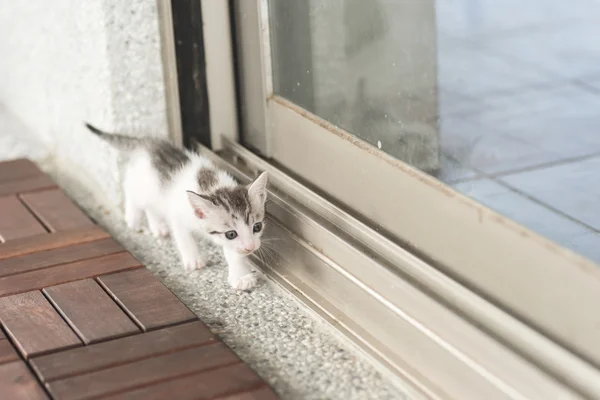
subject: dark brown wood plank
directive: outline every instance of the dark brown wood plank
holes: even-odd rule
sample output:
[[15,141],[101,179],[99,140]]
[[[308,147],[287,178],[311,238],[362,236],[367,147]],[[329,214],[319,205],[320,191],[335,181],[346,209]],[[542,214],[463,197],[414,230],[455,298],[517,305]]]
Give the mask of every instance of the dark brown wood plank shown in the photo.
[[3,337],[0,341],[0,364],[2,364],[13,361],[18,360],[19,356],[9,340]]
[[213,370],[176,379],[122,393],[102,399],[106,400],[162,400],[166,399],[189,400],[199,400],[212,399],[226,395],[238,394],[242,392],[251,392],[256,388],[264,385],[263,381],[245,365],[240,363]]
[[16,196],[8,196],[6,197],[0,197],[0,242],[5,242],[14,239],[42,234],[47,232],[44,228],[38,221],[21,202]]
[[60,232],[13,240],[0,246],[0,260],[52,249],[64,247],[80,243],[84,243],[96,240],[108,238],[110,235],[98,226],[92,226],[65,232]]
[[139,361],[62,380],[47,383],[47,387],[53,397],[59,398],[64,400],[92,398],[114,394],[123,391],[136,388],[156,382],[174,378],[240,362],[237,356],[221,342],[216,344],[188,349],[178,352]]
[[0,162],[0,184],[5,181],[10,180],[16,180],[43,175],[43,173],[34,163],[29,160],[25,159],[17,159],[8,161]]
[[138,324],[142,329],[147,330],[176,323],[192,320],[197,317],[147,269],[141,269],[130,271],[99,277],[99,281],[114,297]]
[[175,352],[188,348],[196,347],[206,344],[215,343],[215,337],[201,321],[192,322],[131,336],[56,353],[33,358],[31,364],[41,381],[51,381],[79,375],[144,359]]
[[20,197],[34,213],[44,224],[51,232],[64,231],[83,227],[93,225],[93,223],[64,193],[61,189],[54,189],[25,194]]
[[230,396],[219,397],[218,400],[278,400],[278,397],[269,386],[264,385],[253,390],[246,392],[229,395]]
[[143,267],[133,256],[126,252],[124,252],[76,262],[4,277],[0,277],[0,297],[21,293],[33,290],[38,290],[46,287],[88,278],[92,278],[104,274],[133,269]]
[[0,182],[0,196],[12,195],[22,193],[24,193],[47,189],[56,188],[57,186],[51,178],[45,175],[38,176],[21,179],[9,180]]
[[21,361],[16,361],[6,364],[0,365],[0,395],[2,399],[11,400],[41,400],[48,399],[48,397],[31,373],[25,363]]
[[0,320],[3,326],[25,358],[45,352],[78,346],[82,343],[39,291],[34,291],[13,296],[0,298]]
[[125,251],[117,242],[110,238],[85,243],[43,251],[6,259],[0,261],[0,277],[41,269],[67,263],[95,258],[100,256],[113,254]]
[[71,327],[86,344],[118,337],[140,332],[138,328],[103,289],[92,278],[68,283],[43,289],[47,297]]

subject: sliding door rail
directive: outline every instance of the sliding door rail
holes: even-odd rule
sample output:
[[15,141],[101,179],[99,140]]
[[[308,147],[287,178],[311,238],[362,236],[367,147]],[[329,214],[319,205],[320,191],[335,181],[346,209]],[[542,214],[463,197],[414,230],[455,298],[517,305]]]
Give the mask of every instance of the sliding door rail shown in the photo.
[[443,399],[600,399],[600,372],[596,368],[456,282],[358,219],[336,206],[236,143],[224,138],[223,149],[218,155],[201,146],[201,152],[242,181],[248,181],[262,171],[269,171],[271,201],[268,210],[269,227],[266,233],[267,252],[256,258],[256,262],[269,277],[283,286],[376,360],[384,370],[408,380],[424,398]]

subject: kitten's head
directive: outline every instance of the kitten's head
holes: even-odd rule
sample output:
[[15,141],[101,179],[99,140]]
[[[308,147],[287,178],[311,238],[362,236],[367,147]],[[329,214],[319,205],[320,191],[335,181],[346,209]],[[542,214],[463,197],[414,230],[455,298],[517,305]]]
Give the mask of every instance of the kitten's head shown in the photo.
[[227,187],[219,188],[208,194],[199,194],[188,191],[188,198],[194,212],[195,218],[201,219],[203,228],[219,244],[228,250],[245,255],[250,254],[259,248],[264,227],[266,193],[267,173],[263,172],[254,182],[247,186]]

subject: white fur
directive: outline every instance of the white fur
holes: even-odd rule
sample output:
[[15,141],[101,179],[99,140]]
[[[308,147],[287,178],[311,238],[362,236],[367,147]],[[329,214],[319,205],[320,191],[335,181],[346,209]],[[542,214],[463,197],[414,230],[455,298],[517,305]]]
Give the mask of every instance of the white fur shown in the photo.
[[[237,183],[232,177],[223,171],[219,171],[210,161],[194,153],[186,152],[192,161],[175,174],[169,183],[161,183],[158,173],[152,165],[149,154],[142,148],[133,152],[127,165],[124,183],[125,199],[125,216],[128,226],[133,229],[140,229],[142,218],[146,216],[149,228],[153,235],[160,238],[171,235],[180,254],[182,263],[186,271],[204,267],[206,262],[197,245],[195,235],[207,237],[223,247],[229,270],[229,284],[237,290],[247,290],[255,286],[257,282],[246,256],[260,247],[262,230],[259,234],[253,233],[252,228],[255,222],[262,222],[265,213],[259,214],[260,221],[253,215],[248,225],[239,220],[233,220],[225,210],[219,210],[207,202],[202,204],[203,198],[190,196],[189,191],[202,194],[196,178],[199,169],[208,167],[213,170],[217,171],[218,187],[236,187]],[[264,201],[266,197],[266,175],[262,175],[249,189],[249,194],[252,204],[264,208]],[[234,240],[228,240],[222,235],[208,235],[208,230],[223,232],[235,229],[239,236]],[[201,207],[206,214],[205,218],[200,218],[193,213],[196,206]]]

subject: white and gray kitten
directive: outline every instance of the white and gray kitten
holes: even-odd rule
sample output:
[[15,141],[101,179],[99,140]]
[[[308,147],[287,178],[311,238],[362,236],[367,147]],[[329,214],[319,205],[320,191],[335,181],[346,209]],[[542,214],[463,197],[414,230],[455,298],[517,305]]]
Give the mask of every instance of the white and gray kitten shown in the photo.
[[261,247],[261,237],[264,227],[267,175],[265,171],[254,182],[247,186],[240,185],[227,173],[216,168],[210,161],[196,153],[178,148],[163,140],[132,137],[106,133],[86,123],[87,128],[114,147],[128,153],[124,182],[126,222],[130,228],[139,229],[144,214],[152,234],[157,237],[164,237],[171,234],[179,251],[183,265],[188,270],[202,268],[206,262],[193,236],[197,233],[209,238],[222,247],[229,269],[228,281],[232,287],[238,290],[247,290],[256,285],[257,279],[253,273],[246,257]]

